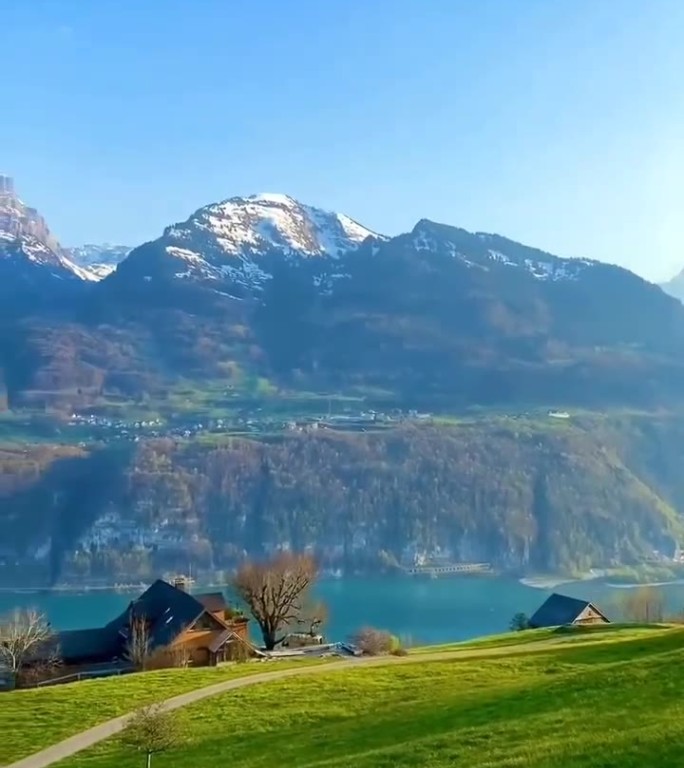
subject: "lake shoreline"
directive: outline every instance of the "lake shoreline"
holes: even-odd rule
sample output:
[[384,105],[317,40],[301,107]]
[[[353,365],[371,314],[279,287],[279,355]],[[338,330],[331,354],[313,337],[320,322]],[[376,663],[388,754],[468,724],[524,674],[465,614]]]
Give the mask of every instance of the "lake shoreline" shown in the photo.
[[[324,635],[331,640],[344,641],[364,626],[377,627],[399,637],[408,646],[448,643],[506,632],[514,615],[521,613],[532,616],[553,589],[549,584],[564,582],[560,590],[571,597],[589,600],[608,612],[610,618],[617,619],[617,611],[610,611],[621,591],[608,587],[603,579],[570,580],[548,575],[532,577],[535,588],[522,583],[518,576],[499,577],[470,575],[453,578],[425,579],[385,576],[322,578],[314,587],[314,597],[328,605],[330,617]],[[103,627],[123,611],[142,589],[127,592],[101,588],[81,590],[33,590],[21,592],[0,591],[0,616],[17,608],[36,609],[45,615],[57,631]],[[676,612],[684,603],[684,585],[662,586],[667,611]],[[196,584],[197,591],[227,590],[225,584],[212,588]]]

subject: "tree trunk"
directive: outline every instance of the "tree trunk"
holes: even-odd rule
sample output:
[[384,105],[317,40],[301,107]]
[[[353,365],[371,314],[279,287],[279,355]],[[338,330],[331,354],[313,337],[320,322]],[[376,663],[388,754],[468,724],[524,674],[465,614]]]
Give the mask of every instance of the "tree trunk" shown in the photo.
[[269,651],[274,649],[277,642],[276,636],[276,632],[268,629],[262,626],[262,636],[265,649]]
[[147,754],[146,764],[147,768],[151,768],[151,762],[152,754],[153,753],[149,752]]

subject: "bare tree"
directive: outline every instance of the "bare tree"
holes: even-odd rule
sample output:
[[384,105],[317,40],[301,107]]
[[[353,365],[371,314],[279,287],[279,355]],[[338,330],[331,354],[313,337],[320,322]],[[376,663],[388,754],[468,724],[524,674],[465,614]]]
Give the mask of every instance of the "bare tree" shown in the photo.
[[265,648],[270,651],[283,638],[278,636],[286,626],[295,622],[301,614],[309,589],[317,577],[318,569],[313,559],[309,556],[283,553],[264,563],[246,563],[238,571],[232,582],[233,589],[247,606],[260,628]]
[[190,666],[192,661],[190,650],[184,643],[171,648],[169,652],[172,666],[176,668],[186,668]]
[[0,620],[0,667],[10,672],[13,676],[17,676],[25,666],[31,663],[42,664],[57,660],[59,655],[56,637],[44,615],[33,609],[17,609]]
[[184,735],[177,719],[174,714],[164,709],[163,704],[154,704],[144,707],[131,717],[127,726],[122,735],[122,742],[127,746],[145,755],[147,768],[151,767],[152,755],[171,750],[181,745],[184,739]]
[[319,633],[324,624],[328,621],[329,613],[327,605],[322,601],[312,601],[306,600],[297,619],[297,624],[305,628],[305,631],[312,637]]
[[369,627],[365,627],[360,630],[352,637],[352,641],[364,655],[374,656],[390,654],[393,649],[393,637],[389,632]]
[[664,600],[661,591],[655,588],[645,586],[631,591],[630,589],[624,600],[622,607],[622,611],[626,619],[631,622],[648,624],[653,623],[662,623],[664,616]]
[[148,664],[151,654],[149,628],[146,620],[144,616],[131,618],[128,630],[128,636],[126,642],[124,654],[125,659],[131,663],[137,671],[144,671]]

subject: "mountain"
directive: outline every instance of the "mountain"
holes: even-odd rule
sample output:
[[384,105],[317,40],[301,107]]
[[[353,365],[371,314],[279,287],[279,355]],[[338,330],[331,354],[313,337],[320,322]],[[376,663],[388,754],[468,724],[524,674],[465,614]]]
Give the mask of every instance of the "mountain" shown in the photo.
[[77,267],[84,280],[99,281],[111,274],[133,249],[127,246],[108,244],[87,244],[82,246],[63,249],[71,264]]
[[[29,424],[58,444],[0,448],[0,521],[6,533],[0,553],[0,570],[14,579],[42,568],[44,578],[118,579],[192,564],[205,569],[230,567],[246,552],[257,554],[285,545],[313,548],[327,566],[362,570],[399,559],[408,552],[487,561],[509,570],[566,572],[648,560],[684,537],[680,508],[684,500],[681,450],[684,422],[677,414],[684,402],[684,305],[625,269],[593,260],[562,258],[494,234],[476,233],[424,219],[399,236],[385,237],[341,214],[330,213],[282,195],[256,195],[208,205],[134,250],[103,280],[78,279],[76,272],[101,261],[74,265],[54,243],[39,216],[13,208],[4,227],[21,254],[4,260],[10,274],[21,274],[38,261],[51,280],[50,301],[16,301],[0,322],[0,406],[46,413]],[[325,423],[321,394],[336,393],[352,410],[379,410],[382,424],[366,419],[356,432]],[[117,420],[149,413],[166,422],[155,440]],[[428,410],[458,419],[410,420],[397,426],[395,411]],[[316,415],[315,430],[283,429],[293,410]],[[11,443],[28,428],[17,420],[0,421]],[[571,420],[548,418],[547,407],[574,410]],[[195,440],[192,430],[199,422],[216,426]],[[69,418],[74,409],[94,415],[85,422]],[[80,287],[68,295],[54,286],[60,282]],[[215,425],[225,412],[232,426]]]
[[88,279],[85,273],[76,265],[71,262],[49,229],[44,219],[36,209],[28,206],[17,196],[12,178],[0,174],[0,291],[7,301],[11,300],[15,303],[41,296],[51,296],[68,285],[72,288],[76,282]]
[[235,197],[199,209],[186,221],[166,228],[161,237],[136,249],[131,253],[120,271],[124,279],[131,278],[145,281],[170,279],[209,284],[215,290],[219,283],[232,286],[242,293],[260,291],[266,281],[272,277],[272,271],[283,263],[312,259],[324,262],[337,260],[340,256],[359,247],[367,238],[378,239],[378,235],[347,216],[300,203],[287,195],[261,194],[248,197]]
[[11,402],[25,402],[28,391],[68,409],[92,403],[105,392],[116,397],[139,398],[193,381],[202,388],[212,381],[239,387],[246,377],[260,377],[281,388],[314,391],[378,390],[411,407],[452,408],[473,404],[514,403],[651,406],[682,401],[684,389],[684,305],[625,269],[591,260],[562,258],[494,234],[476,233],[423,219],[410,232],[394,237],[382,236],[342,214],[327,212],[277,193],[232,198],[199,209],[184,222],[167,227],[159,238],[133,249],[113,273],[60,306],[60,317],[47,316],[34,304],[0,335],[0,381],[6,380]]
[[684,270],[683,270],[670,280],[660,285],[661,289],[669,295],[684,302]]

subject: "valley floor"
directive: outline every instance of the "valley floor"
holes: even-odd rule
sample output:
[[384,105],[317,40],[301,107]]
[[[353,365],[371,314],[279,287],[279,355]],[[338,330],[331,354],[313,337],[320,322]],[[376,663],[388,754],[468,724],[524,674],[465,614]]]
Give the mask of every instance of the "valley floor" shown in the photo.
[[[678,627],[612,627],[582,632],[541,631],[496,637],[461,645],[425,649],[402,659],[373,660],[369,663],[346,662],[346,666],[235,689],[183,708],[178,712],[190,738],[178,752],[157,757],[158,765],[199,768],[220,762],[256,768],[273,765],[276,754],[280,765],[368,768],[473,765],[489,768],[595,768],[681,765],[684,707],[680,693],[684,680],[684,631]],[[120,713],[104,690],[121,686],[115,698],[121,703],[125,689],[136,704],[171,695],[179,685],[168,681],[154,691],[154,677],[142,676],[80,684],[57,689],[8,694],[0,700],[0,723],[11,744],[24,733],[21,746],[14,748],[13,759],[54,740],[87,725],[78,712],[95,722]],[[126,752],[116,736],[59,764],[67,768],[124,768],[140,764],[140,754]],[[41,721],[47,726],[56,709],[70,713],[70,723],[38,745],[34,739]],[[263,665],[246,665],[243,670],[263,671]],[[91,702],[86,715],[84,695]],[[141,688],[143,677],[152,684]]]

